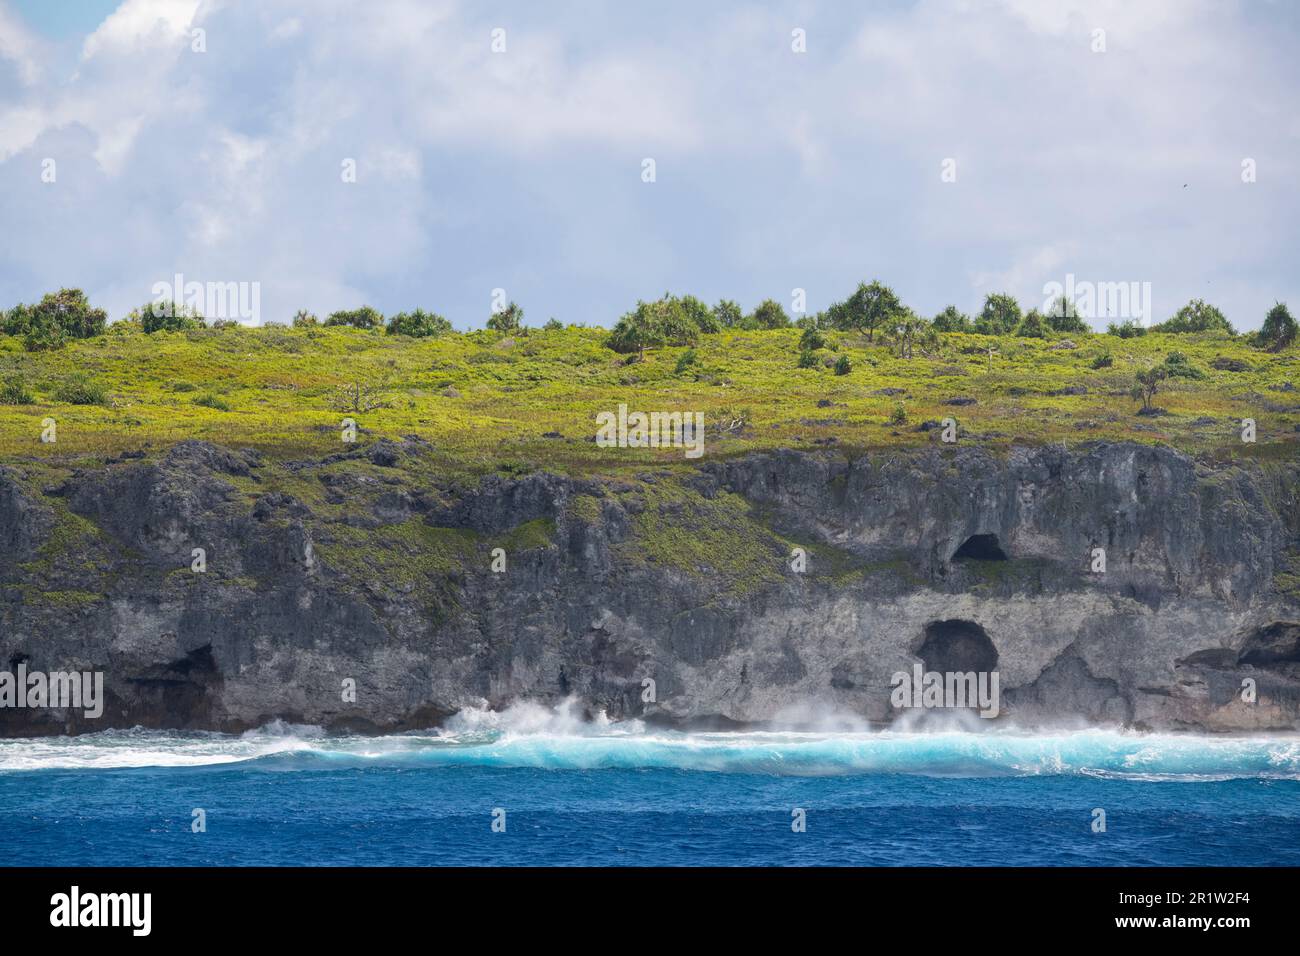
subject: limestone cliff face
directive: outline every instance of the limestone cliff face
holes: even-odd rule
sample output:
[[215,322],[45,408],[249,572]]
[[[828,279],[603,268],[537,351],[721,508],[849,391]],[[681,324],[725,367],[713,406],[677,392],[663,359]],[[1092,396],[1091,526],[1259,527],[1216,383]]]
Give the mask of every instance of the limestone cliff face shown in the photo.
[[[577,697],[593,711],[674,721],[762,722],[801,706],[848,712],[883,724],[900,716],[890,704],[890,676],[918,661],[933,670],[997,668],[1004,719],[1027,724],[1070,721],[1213,730],[1300,729],[1300,463],[1203,463],[1167,449],[1127,444],[1018,448],[1001,455],[966,446],[865,454],[775,452],[600,478],[569,478],[543,473],[465,483],[440,477],[434,450],[413,439],[372,444],[317,460],[273,465],[250,453],[185,441],[156,461],[129,458],[63,472],[17,461],[0,469],[0,670],[102,670],[109,700],[100,720],[65,711],[0,708],[0,735],[84,732],[124,726],[240,730],[276,719],[371,731],[430,726],[464,706]],[[805,573],[790,570],[795,546],[809,555]],[[1245,678],[1255,681],[1257,701],[1241,699]],[[203,548],[206,571],[192,571],[195,548]],[[1094,572],[1094,548],[1105,551],[1105,573]]]

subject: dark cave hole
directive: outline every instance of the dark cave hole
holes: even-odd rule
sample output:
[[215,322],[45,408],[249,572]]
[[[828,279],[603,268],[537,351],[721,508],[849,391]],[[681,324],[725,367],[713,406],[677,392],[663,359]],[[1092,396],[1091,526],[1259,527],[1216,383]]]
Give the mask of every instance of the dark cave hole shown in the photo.
[[931,622],[925,626],[925,637],[917,653],[922,660],[927,671],[950,672],[989,672],[997,669],[998,653],[993,643],[981,626],[969,620],[951,619]]
[[954,554],[952,560],[963,560],[1002,561],[1009,560],[1006,554],[1001,548],[996,534],[977,534],[969,537],[957,550]]
[[1280,621],[1258,629],[1245,644],[1238,658],[1238,663],[1268,668],[1269,667],[1284,664],[1300,663],[1300,622],[1292,622]]

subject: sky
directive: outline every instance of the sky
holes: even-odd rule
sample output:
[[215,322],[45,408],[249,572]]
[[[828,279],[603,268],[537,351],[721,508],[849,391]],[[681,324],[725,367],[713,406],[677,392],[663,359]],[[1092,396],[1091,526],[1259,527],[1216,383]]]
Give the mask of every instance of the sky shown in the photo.
[[452,0],[0,0],[0,309],[64,286],[80,287],[114,319],[154,298],[158,282],[256,283],[261,322],[370,304],[386,313],[419,307],[443,313],[459,328],[481,327],[502,296],[523,305],[526,320],[610,326],[638,301],[669,292],[738,300],[747,310],[769,296],[791,308],[796,289],[816,312],[877,277],[925,316],[951,303],[973,314],[989,292],[1011,292],[1025,308],[1043,307],[1049,283],[1149,283],[1152,320],[1161,321],[1193,297],[1218,305],[1239,329],[1257,328],[1276,299],[1300,308],[1300,4],[1262,0],[1037,0],[735,3],[459,2]]

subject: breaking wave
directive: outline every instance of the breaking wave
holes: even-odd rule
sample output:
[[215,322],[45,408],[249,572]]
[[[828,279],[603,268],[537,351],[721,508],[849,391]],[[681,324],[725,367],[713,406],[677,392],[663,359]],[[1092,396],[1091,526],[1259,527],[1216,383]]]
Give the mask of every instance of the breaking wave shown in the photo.
[[807,776],[893,773],[956,777],[1082,775],[1119,776],[1134,779],[1198,781],[1254,777],[1300,780],[1300,734],[1223,736],[1141,733],[1102,728],[1039,733],[1013,729],[868,730],[842,720],[798,729],[727,732],[693,732],[653,729],[638,721],[583,720],[572,701],[553,708],[524,703],[499,712],[485,708],[464,709],[439,730],[382,736],[334,735],[317,728],[277,722],[241,735],[130,730],[71,737],[0,740],[0,773],[158,767],[193,768],[240,764],[246,769],[288,770],[359,766],[539,768],[557,770],[646,769]]

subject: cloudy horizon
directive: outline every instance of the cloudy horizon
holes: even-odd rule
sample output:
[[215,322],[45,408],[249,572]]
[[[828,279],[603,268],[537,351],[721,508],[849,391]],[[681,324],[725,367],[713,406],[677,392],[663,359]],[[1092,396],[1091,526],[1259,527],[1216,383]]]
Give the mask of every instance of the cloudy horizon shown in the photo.
[[1218,305],[1239,330],[1257,328],[1275,299],[1300,305],[1297,253],[1297,11],[1282,2],[887,2],[865,10],[808,2],[698,5],[492,4],[382,0],[358,9],[340,2],[143,0],[57,4],[0,0],[0,309],[73,285],[118,319],[178,273],[193,281],[259,283],[264,322],[370,304],[388,314],[417,306],[438,311],[460,328],[482,327],[498,288],[523,306],[531,326],[550,319],[609,327],[638,300],[669,292],[754,304],[804,289],[810,313],[848,295],[859,281],[879,278],[927,317],[950,303],[974,314],[987,293],[1011,292],[1025,309],[1041,306],[1049,282],[1150,282],[1154,322],[1196,297]]

